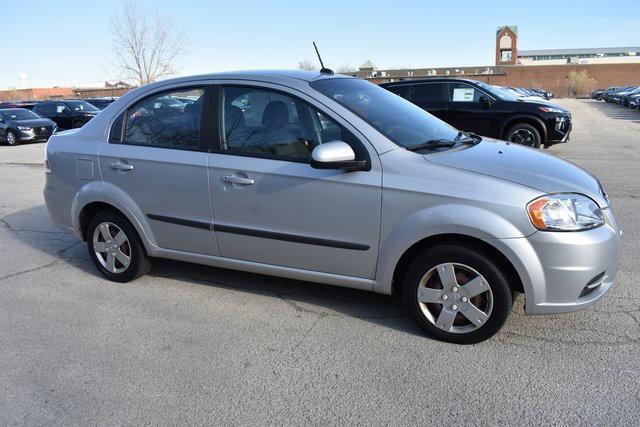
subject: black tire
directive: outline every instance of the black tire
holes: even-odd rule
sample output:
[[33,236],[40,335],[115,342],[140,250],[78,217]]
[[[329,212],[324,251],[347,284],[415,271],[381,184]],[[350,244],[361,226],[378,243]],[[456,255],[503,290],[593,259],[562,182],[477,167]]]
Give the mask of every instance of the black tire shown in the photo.
[[[513,142],[522,144],[528,146],[532,148],[539,148],[542,142],[542,139],[538,130],[533,126],[529,124],[525,123],[518,123],[510,128],[506,133],[505,140]],[[520,134],[531,135],[532,140],[529,142],[519,142]]]
[[7,145],[13,146],[18,145],[18,140],[13,131],[8,131],[6,134],[6,141]]
[[[107,278],[112,281],[124,283],[134,280],[146,274],[151,269],[151,264],[140,238],[135,229],[125,217],[119,213],[109,210],[104,210],[95,214],[91,219],[88,225],[86,233],[87,244],[90,256],[99,271]],[[96,230],[102,223],[110,223],[115,225],[125,234],[128,241],[128,250],[130,258],[129,265],[121,272],[112,272],[103,266],[94,248],[94,241],[93,237]]]
[[[448,244],[431,247],[419,253],[412,261],[407,270],[403,285],[403,302],[406,310],[412,315],[419,326],[427,335],[438,340],[459,344],[474,344],[490,338],[500,330],[510,315],[513,301],[513,294],[505,275],[497,263],[489,256],[483,254],[481,250],[459,245]],[[429,320],[421,308],[428,305],[418,302],[418,288],[423,277],[440,264],[453,263],[462,264],[471,268],[484,277],[489,288],[493,300],[489,315],[484,324],[478,327],[471,325],[476,328],[468,332],[451,332],[443,330],[435,325],[435,320]],[[462,310],[455,315],[455,321],[462,324],[461,328],[469,327],[465,323],[472,323],[466,318]],[[452,296],[449,301],[444,304],[454,301]],[[456,272],[456,279],[460,280]],[[464,287],[463,283],[460,288]]]

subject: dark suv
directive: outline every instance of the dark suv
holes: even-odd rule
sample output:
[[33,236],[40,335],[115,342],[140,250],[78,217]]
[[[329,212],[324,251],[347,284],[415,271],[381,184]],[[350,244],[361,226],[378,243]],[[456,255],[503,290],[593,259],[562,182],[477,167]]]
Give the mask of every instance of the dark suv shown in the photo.
[[546,148],[551,145],[568,141],[571,129],[571,115],[569,111],[542,99],[538,102],[530,99],[522,99],[505,89],[474,80],[451,78],[433,78],[429,79],[392,82],[380,85],[386,89],[408,100],[458,129],[489,137],[510,141],[537,148],[542,145]]
[[99,109],[85,101],[81,100],[51,100],[38,103],[32,110],[36,113],[52,120],[56,123],[59,129],[69,129],[82,127],[87,122],[97,115],[100,111]]

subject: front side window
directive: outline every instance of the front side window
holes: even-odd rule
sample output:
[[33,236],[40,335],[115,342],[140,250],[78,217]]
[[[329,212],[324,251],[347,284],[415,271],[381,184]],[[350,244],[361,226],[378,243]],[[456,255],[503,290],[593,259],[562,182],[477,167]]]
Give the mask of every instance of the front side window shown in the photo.
[[338,140],[349,141],[348,132],[314,107],[299,99],[280,92],[253,87],[245,87],[229,86],[222,89],[221,112],[222,150],[231,153],[295,161],[308,162],[315,147],[321,143]]
[[70,113],[70,111],[68,107],[64,104],[60,103],[56,103],[58,104],[55,104],[55,111],[57,114]]
[[451,102],[456,103],[480,103],[480,97],[485,96],[483,92],[474,87],[464,83],[449,83],[449,98]]
[[363,80],[352,78],[328,78],[314,81],[310,84],[314,89],[340,104],[367,122],[397,145],[408,148],[424,144],[431,141],[446,140],[454,140],[459,133],[454,128],[410,102],[374,84]]
[[128,109],[125,118],[125,126],[122,143],[127,144],[176,149],[195,150],[202,150],[200,130],[202,104],[204,100],[204,90],[200,88],[190,88],[170,92],[166,92],[146,98],[138,102]]
[[66,101],[66,105],[72,110],[76,112],[98,112],[99,110],[93,105],[85,101]]

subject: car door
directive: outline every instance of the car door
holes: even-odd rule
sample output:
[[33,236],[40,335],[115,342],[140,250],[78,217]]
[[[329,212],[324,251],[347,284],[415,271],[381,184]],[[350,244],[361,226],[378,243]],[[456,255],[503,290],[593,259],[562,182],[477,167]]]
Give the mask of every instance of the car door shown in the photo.
[[449,101],[448,117],[447,122],[457,129],[475,133],[479,135],[493,137],[500,137],[496,133],[500,119],[500,112],[496,111],[496,102],[494,98],[478,88],[467,83],[463,82],[449,82],[447,94]]
[[[344,121],[320,109],[316,101],[300,93],[295,96],[286,88],[273,85],[248,83],[241,85],[223,85],[219,92],[219,147],[210,156],[209,164],[216,237],[222,256],[234,259],[361,278],[374,278],[377,260],[381,209],[381,170],[377,156],[368,143]],[[366,171],[321,170],[310,167],[310,152],[320,143],[342,139],[353,147],[359,159],[368,158],[372,169]]]
[[448,101],[447,122],[456,128],[461,130],[475,133],[484,136],[492,136],[495,132],[495,113],[493,110],[493,98],[476,87],[464,82],[450,82],[448,85]]
[[445,89],[447,84],[440,82],[429,82],[427,83],[418,83],[412,86],[408,96],[410,101],[435,116],[447,122],[447,106]]
[[[99,157],[101,175],[103,180],[114,187],[114,191],[123,192],[129,200],[137,206],[148,222],[157,245],[161,248],[210,255],[220,255],[210,226],[213,222],[207,174],[207,163],[209,147],[208,138],[202,135],[201,117],[206,89],[202,86],[175,88],[150,95],[130,106],[112,126],[109,142],[102,145]],[[196,100],[188,105],[176,100],[184,97]]]

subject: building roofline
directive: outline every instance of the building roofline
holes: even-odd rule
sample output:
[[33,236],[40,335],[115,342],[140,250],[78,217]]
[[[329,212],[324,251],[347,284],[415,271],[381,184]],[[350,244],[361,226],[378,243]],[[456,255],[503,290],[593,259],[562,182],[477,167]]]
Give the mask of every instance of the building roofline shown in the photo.
[[596,54],[619,53],[636,52],[640,55],[640,46],[636,46],[634,47],[616,47],[594,48],[584,48],[562,49],[550,49],[528,50],[519,50],[518,57],[527,56],[561,55],[584,54]]

